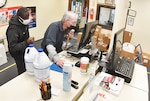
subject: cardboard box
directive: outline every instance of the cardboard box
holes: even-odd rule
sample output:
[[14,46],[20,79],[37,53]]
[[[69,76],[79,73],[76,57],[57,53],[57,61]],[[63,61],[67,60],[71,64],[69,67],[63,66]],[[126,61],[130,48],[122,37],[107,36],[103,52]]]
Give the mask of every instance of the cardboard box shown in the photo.
[[110,37],[109,39],[108,37],[104,35],[103,38],[98,38],[97,47],[99,49],[106,52],[109,46],[110,41]]
[[144,53],[142,53],[143,65],[147,67],[150,67],[150,54]]
[[100,33],[99,32],[98,38],[103,39],[105,35],[106,34]]
[[95,33],[94,31],[94,36],[97,36],[98,37],[101,32],[102,27],[97,25],[96,28]]
[[132,32],[126,31],[124,31],[124,37],[123,41],[125,42],[129,42],[130,43],[132,36]]
[[132,60],[136,59],[137,56],[133,53],[122,50],[120,54],[120,57],[126,57],[130,59],[134,59]]
[[102,28],[102,27],[97,25],[96,28],[95,32],[100,33]]
[[[150,67],[150,54],[144,53],[142,53],[142,57],[143,65],[147,67]],[[136,59],[137,57],[136,53],[133,53],[122,50],[120,56],[122,57],[126,57],[132,59]]]
[[108,48],[108,45],[106,44],[101,44],[103,45],[97,44],[97,48],[101,50],[102,51],[106,52]]

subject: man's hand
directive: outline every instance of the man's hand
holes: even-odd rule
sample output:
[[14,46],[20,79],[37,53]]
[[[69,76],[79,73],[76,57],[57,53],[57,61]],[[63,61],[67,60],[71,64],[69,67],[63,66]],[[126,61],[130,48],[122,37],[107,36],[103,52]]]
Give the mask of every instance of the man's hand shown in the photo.
[[29,37],[27,40],[28,45],[29,44],[32,44],[34,41],[34,37]]
[[57,65],[63,68],[64,62],[66,61],[62,60],[58,60],[56,63]]

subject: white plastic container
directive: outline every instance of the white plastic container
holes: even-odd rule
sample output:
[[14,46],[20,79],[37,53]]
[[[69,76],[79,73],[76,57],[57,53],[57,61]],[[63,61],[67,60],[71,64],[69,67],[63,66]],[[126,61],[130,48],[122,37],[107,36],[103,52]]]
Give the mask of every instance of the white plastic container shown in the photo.
[[35,57],[35,58],[33,62],[34,68],[34,73],[36,81],[40,82],[41,81],[46,81],[47,82],[49,78],[50,74],[50,68],[49,70],[50,65],[50,61],[48,57],[44,52],[42,48],[39,48],[38,51],[38,53]]
[[33,65],[33,61],[35,57],[36,54],[37,56],[38,52],[34,46],[34,44],[29,44],[29,47],[26,48],[24,57],[25,61],[26,72],[31,75],[34,75]]
[[66,91],[70,91],[71,89],[71,84],[72,70],[72,64],[68,62],[65,62],[63,68],[63,90]]
[[89,66],[89,58],[87,57],[81,57],[80,62],[80,67],[81,73],[87,73]]
[[4,45],[0,43],[0,66],[6,63],[7,63],[7,58],[5,50]]

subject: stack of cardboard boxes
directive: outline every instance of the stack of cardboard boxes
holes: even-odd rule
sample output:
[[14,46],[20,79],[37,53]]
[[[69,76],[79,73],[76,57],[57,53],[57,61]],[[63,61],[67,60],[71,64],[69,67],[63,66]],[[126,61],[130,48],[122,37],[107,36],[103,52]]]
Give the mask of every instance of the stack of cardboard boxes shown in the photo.
[[[102,51],[105,51],[106,52],[109,47],[110,40],[111,38],[110,34],[104,33],[102,33],[102,27],[97,25],[96,28],[94,35],[96,47]],[[134,52],[129,52],[125,50],[122,50],[121,54],[119,55],[122,57],[127,57],[131,59],[136,59],[138,55],[137,53],[140,51],[136,49],[135,48]],[[149,67],[150,67],[150,54],[144,53],[142,53],[142,62],[144,66]],[[124,42],[126,42],[130,43],[132,35],[132,32],[125,31],[124,34]]]
[[[131,52],[127,52],[129,51],[122,50],[121,54],[122,58],[123,56],[126,57],[130,58],[131,59],[136,59],[138,56],[140,50],[136,49],[135,49],[133,53]],[[142,57],[142,64],[147,67],[150,67],[150,54],[144,53],[143,51],[142,55],[141,59]],[[124,34],[124,42],[126,42],[130,43],[132,35],[132,32],[125,31]]]
[[102,27],[100,26],[96,26],[96,29],[94,35],[96,42],[96,47],[102,51],[105,51],[106,52],[109,46],[110,40],[110,34],[106,34],[102,33],[101,32]]

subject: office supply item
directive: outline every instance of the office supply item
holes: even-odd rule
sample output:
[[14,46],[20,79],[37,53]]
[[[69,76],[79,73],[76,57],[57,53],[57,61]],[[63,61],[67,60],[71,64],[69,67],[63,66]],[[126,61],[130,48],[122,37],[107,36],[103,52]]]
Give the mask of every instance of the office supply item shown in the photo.
[[58,96],[60,92],[60,89],[53,87],[52,86],[51,91],[52,95]]
[[100,96],[99,98],[98,94],[96,94],[93,99],[92,101],[100,101]]
[[78,89],[79,88],[78,85],[73,84],[75,83],[71,83],[71,86],[76,89]]
[[65,62],[63,66],[63,90],[66,91],[70,91],[71,89],[71,84],[72,70],[72,64],[70,63]]
[[[107,54],[106,58],[107,56],[108,60],[109,64],[108,62],[106,67],[107,71],[107,72],[113,75],[115,75],[121,77],[125,79],[125,82],[130,83],[130,81],[131,81],[134,70],[134,60],[127,59],[127,58],[125,59],[125,57],[123,58],[120,57],[120,54],[122,50],[123,42],[123,36],[124,28],[121,29],[115,33],[113,41],[113,45],[111,51]],[[128,73],[124,74],[123,72],[125,71],[117,71],[116,69],[117,67],[121,68],[120,66],[122,65],[124,69],[127,68],[128,68],[128,72],[127,70]],[[124,59],[127,61],[122,60],[122,61],[124,61],[125,62],[121,62],[120,63],[121,59]],[[129,64],[125,66],[124,66],[125,64]],[[124,64],[119,64],[122,63]]]
[[45,100],[47,100],[51,98],[51,86],[50,82],[48,82],[42,81],[40,85],[39,85],[42,99]]
[[45,54],[42,48],[39,48],[38,51],[38,53],[35,57],[34,62],[33,60],[34,69],[34,73],[36,81],[40,82],[41,80],[44,81],[48,81],[50,75],[48,74],[50,74],[49,71],[50,64],[51,64],[49,59],[47,55],[46,56],[46,52]]
[[78,82],[77,82],[73,80],[71,80],[71,84],[72,83],[76,85],[78,85]]
[[50,67],[51,70],[56,71],[62,73],[63,71],[63,69],[59,66],[57,64],[53,63]]
[[29,45],[25,50],[24,58],[25,62],[25,66],[26,70],[29,75],[34,75],[34,68],[33,70],[34,67],[33,62],[36,54],[37,56],[38,52],[34,46],[34,44],[29,44]]
[[[67,51],[68,53],[79,54],[79,50],[80,50],[87,45],[90,41],[90,39],[93,33],[91,33],[91,29],[92,27],[97,25],[98,23],[97,19],[96,21],[86,23],[84,27],[83,32],[79,43],[77,39],[76,38],[76,42],[75,40],[73,46],[68,49]],[[71,40],[70,41],[71,43]]]
[[122,90],[122,88],[124,84],[124,79],[120,77],[116,76],[103,72],[99,73],[101,74],[98,74],[97,78],[96,78],[94,83],[95,83],[96,86],[99,86],[104,90],[115,95],[119,95],[121,90]]
[[80,67],[80,61],[77,61],[75,64],[76,67]]

